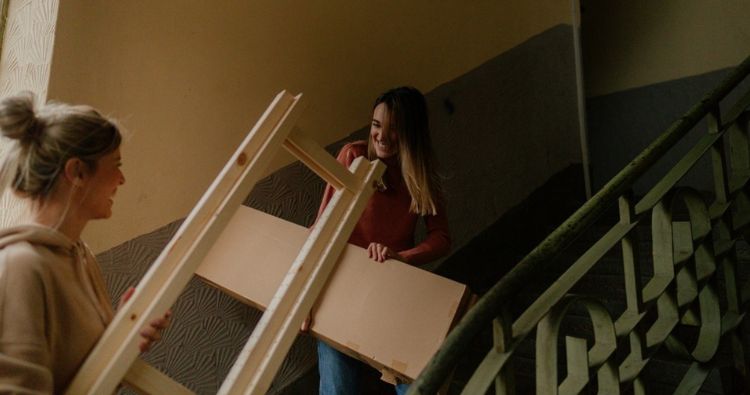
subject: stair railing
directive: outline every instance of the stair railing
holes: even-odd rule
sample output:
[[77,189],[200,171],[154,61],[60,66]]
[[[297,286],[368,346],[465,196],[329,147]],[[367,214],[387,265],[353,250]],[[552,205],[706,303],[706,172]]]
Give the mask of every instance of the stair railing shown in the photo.
[[[750,90],[741,94],[739,100],[722,116],[719,103],[750,74],[749,56],[711,92],[672,125],[505,275],[483,296],[454,329],[410,389],[409,394],[435,394],[482,330],[492,325],[494,344],[463,389],[464,394],[484,394],[494,382],[496,394],[513,393],[513,373],[508,362],[521,341],[536,330],[536,391],[540,394],[577,393],[586,387],[594,376],[599,393],[619,393],[622,387],[631,386],[636,394],[645,393],[645,386],[640,374],[656,351],[663,346],[673,354],[687,358],[692,364],[674,393],[696,393],[712,368],[720,341],[731,341],[734,369],[743,377],[745,388],[750,388],[750,345],[743,343],[738,329],[746,310],[747,297],[742,295],[737,280],[737,254],[735,241],[750,222],[750,146],[748,138]],[[508,316],[506,303],[537,277],[614,202],[619,202],[620,220],[575,262],[513,322]],[[624,283],[627,307],[615,320],[600,301],[567,293],[608,251],[618,245],[622,247]],[[705,117],[709,131],[636,203],[629,197],[634,183]],[[584,338],[566,337],[567,377],[559,380],[557,354],[561,321],[574,304],[585,308],[593,324],[594,344],[589,346]],[[709,207],[695,190],[673,188],[707,152],[712,160],[716,200]],[[643,285],[634,229],[639,222],[648,221],[650,216],[653,244],[653,276]],[[683,325],[696,327],[697,335],[694,345],[682,343],[674,329]],[[726,306],[719,306],[717,271],[723,272]],[[687,209],[689,220],[675,220],[671,213],[678,205]]]

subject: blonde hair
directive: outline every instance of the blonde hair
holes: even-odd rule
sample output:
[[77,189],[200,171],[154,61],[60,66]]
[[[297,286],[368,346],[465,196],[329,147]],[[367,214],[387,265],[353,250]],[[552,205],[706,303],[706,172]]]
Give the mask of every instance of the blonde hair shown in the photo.
[[[402,176],[411,197],[410,211],[420,215],[437,215],[438,199],[442,197],[442,192],[436,166],[430,135],[427,108],[425,99],[420,91],[412,87],[399,87],[385,92],[376,99],[373,109],[383,102],[389,110],[391,124],[390,128],[395,129],[398,136],[398,153]],[[376,159],[375,149],[372,145],[372,139],[368,139],[368,155],[371,160]]]
[[99,158],[118,149],[122,139],[119,129],[114,122],[103,116],[92,107],[81,105],[70,105],[62,103],[49,103],[36,110],[34,104],[34,95],[29,92],[23,92],[16,96],[8,97],[0,101],[0,135],[11,140],[11,145],[6,155],[0,159],[0,186],[4,189],[9,187],[23,197],[42,200],[49,196],[55,186],[59,175],[64,169],[66,162],[72,158],[79,158],[91,172],[96,171],[96,163]]

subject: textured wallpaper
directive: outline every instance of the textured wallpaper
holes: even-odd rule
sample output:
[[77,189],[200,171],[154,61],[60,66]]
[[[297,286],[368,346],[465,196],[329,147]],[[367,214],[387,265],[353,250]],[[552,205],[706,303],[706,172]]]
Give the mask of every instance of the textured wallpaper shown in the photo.
[[[11,95],[23,90],[29,90],[36,93],[38,102],[46,101],[53,47],[58,5],[59,0],[13,0],[9,5],[0,58],[0,97]],[[0,193],[0,227],[5,227],[11,225],[22,210],[22,203],[8,194]],[[6,139],[0,138],[0,158],[8,150],[10,143]]]
[[[569,25],[559,25],[426,94],[434,142],[443,177],[454,250],[461,247],[555,174],[580,159],[572,30]],[[208,394],[217,390],[260,316],[258,312],[194,278],[174,307],[174,319],[162,342],[147,355],[147,360],[196,392]],[[302,225],[308,225],[314,220],[324,185],[318,177],[298,162],[284,168],[259,182],[243,204]],[[138,281],[177,229],[177,222],[129,241],[98,256],[112,293],[116,296]],[[316,356],[312,339],[302,335],[296,341],[274,382],[271,393],[278,392],[316,364]],[[367,128],[353,132],[349,138],[327,147],[334,154],[345,142],[366,138]]]
[[[194,277],[173,306],[173,324],[164,334],[163,339],[143,359],[164,371],[171,377],[200,394],[215,394],[219,388],[260,317],[260,312],[239,302]],[[306,226],[314,219],[324,185],[316,175],[297,162],[260,181],[243,204]],[[180,220],[156,231],[129,241],[97,256],[113,299],[119,301],[119,296],[130,286],[136,285],[180,226]],[[274,393],[295,380],[316,363],[315,344],[310,336],[300,336],[295,342],[269,392]]]

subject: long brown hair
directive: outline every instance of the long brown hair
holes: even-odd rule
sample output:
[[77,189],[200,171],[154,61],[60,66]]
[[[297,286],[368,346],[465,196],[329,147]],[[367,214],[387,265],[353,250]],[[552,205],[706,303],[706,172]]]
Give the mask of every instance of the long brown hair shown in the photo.
[[[410,211],[420,215],[435,215],[437,211],[437,199],[442,197],[430,135],[427,107],[424,96],[418,89],[411,87],[398,87],[381,94],[375,101],[373,109],[383,102],[389,111],[391,123],[390,127],[396,131],[398,138],[399,161],[403,178],[411,197]],[[372,160],[377,158],[372,143],[372,139],[368,139],[368,156]]]

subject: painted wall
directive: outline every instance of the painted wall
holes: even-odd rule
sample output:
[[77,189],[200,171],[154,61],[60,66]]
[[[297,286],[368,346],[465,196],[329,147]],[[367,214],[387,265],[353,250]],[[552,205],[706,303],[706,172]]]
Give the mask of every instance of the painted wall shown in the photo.
[[747,17],[750,13],[750,2],[743,0],[673,0],[659,1],[637,0],[625,2],[613,0],[582,0],[582,39],[586,94],[591,97],[718,70],[736,65],[750,54],[750,26],[747,22]]
[[[668,81],[587,99],[589,138],[591,150],[592,178],[595,189],[600,188],[629,162],[690,108],[701,100],[704,95],[718,85],[732,69],[725,69],[707,73]],[[701,122],[681,141],[636,184],[635,192],[642,195],[661,178],[707,131],[706,122]],[[713,177],[710,159],[707,155],[682,179],[680,185],[690,186],[707,191],[713,191]],[[725,112],[739,97],[736,93],[729,96],[722,107]],[[742,85],[738,91],[750,89],[750,80]]]
[[[55,26],[59,0],[42,1],[24,0],[5,1],[0,2],[0,7],[8,7],[0,59],[0,98],[26,89],[36,93],[38,102],[44,102],[46,98],[54,40]],[[0,189],[0,228],[12,225],[24,211],[24,202]],[[10,143],[0,136],[0,157],[10,148]]]
[[[61,3],[49,90],[50,99],[89,103],[120,119],[131,135],[123,148],[127,184],[120,190],[112,220],[91,225],[84,236],[97,252],[185,216],[203,193],[230,154],[274,96],[282,88],[306,94],[308,106],[297,126],[326,145],[367,123],[372,99],[381,91],[397,84],[412,84],[427,92],[553,25],[569,20],[569,3],[547,0],[532,7],[521,1],[441,2],[375,3],[278,1],[230,2],[218,7],[202,1],[102,1],[69,0]],[[285,153],[272,164],[272,170],[291,161]]]
[[[745,19],[750,13],[750,2],[735,0],[718,1],[676,0],[653,2],[639,0],[626,3],[614,1],[583,1],[582,32],[585,85],[587,93],[587,118],[592,180],[595,190],[600,188],[669,126],[722,80],[728,72],[750,54],[750,27]],[[637,185],[636,192],[642,193],[672,166],[683,152],[707,130],[702,124],[692,131],[685,140]],[[712,189],[710,167],[698,166],[681,183],[706,190]],[[703,165],[709,164],[704,158]]]

